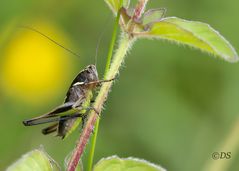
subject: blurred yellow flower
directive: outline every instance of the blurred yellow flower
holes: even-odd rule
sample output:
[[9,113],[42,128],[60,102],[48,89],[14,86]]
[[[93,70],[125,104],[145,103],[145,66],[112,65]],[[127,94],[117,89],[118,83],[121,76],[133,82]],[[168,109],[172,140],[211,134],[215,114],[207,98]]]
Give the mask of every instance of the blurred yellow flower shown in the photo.
[[[32,31],[24,29],[17,33],[6,48],[6,52],[3,60],[1,69],[2,79],[1,81],[2,87],[7,94],[26,101],[34,103],[39,102],[45,100],[50,100],[54,98],[53,96],[57,95],[58,91],[62,90],[63,84],[70,72],[72,67],[71,58],[67,57],[67,52],[55,45],[44,37]],[[54,34],[54,38],[61,42],[66,42],[62,33],[60,33],[57,29],[50,25],[45,23],[39,24],[34,24],[40,31],[52,37]],[[56,36],[57,34],[60,38]]]

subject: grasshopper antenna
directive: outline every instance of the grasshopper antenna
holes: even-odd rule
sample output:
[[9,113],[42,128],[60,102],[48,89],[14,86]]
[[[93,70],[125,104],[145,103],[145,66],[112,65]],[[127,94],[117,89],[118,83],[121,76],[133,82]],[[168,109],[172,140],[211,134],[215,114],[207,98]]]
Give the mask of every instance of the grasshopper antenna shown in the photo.
[[100,44],[104,35],[106,31],[106,29],[105,29],[109,22],[110,15],[107,17],[106,24],[104,24],[104,27],[102,32],[101,32],[97,41],[97,44],[95,52],[95,65],[97,69],[97,65],[98,53]]
[[57,42],[48,36],[34,28],[27,26],[20,26],[20,28],[22,28],[30,30],[39,34],[43,36],[55,44],[67,51],[75,56],[80,58],[81,56],[69,49],[65,47],[61,44]]

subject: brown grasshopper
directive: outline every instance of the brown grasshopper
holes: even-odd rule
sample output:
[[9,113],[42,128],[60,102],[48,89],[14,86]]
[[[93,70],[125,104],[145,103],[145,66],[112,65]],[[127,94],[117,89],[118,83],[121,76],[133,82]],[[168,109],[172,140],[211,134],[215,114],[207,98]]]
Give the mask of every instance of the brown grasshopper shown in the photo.
[[35,125],[52,122],[56,122],[50,126],[43,129],[42,132],[44,134],[49,134],[57,131],[57,135],[63,138],[68,136],[81,122],[83,126],[87,116],[87,111],[93,109],[98,113],[91,105],[92,101],[91,100],[93,96],[93,92],[101,83],[106,82],[112,81],[114,79],[106,80],[99,80],[97,71],[95,65],[89,65],[78,74],[71,84],[67,92],[65,100],[63,104],[55,108],[55,109],[48,113],[35,118],[23,121],[24,126],[30,126]]

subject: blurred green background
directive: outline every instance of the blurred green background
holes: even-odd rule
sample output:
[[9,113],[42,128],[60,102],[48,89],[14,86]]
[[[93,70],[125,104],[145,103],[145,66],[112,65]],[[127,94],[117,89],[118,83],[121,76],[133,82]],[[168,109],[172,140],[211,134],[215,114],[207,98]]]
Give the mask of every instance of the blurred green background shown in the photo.
[[[164,41],[151,40],[140,40],[134,45],[121,70],[120,77],[115,83],[106,105],[100,124],[100,130],[97,141],[95,162],[101,158],[116,154],[122,157],[132,156],[145,159],[161,165],[168,170],[187,171],[216,170],[234,171],[239,170],[238,138],[239,102],[239,64],[231,64],[214,58],[195,50],[174,45]],[[69,138],[62,140],[57,137],[42,135],[40,130],[45,126],[23,127],[22,121],[46,112],[62,103],[68,87],[75,75],[87,65],[94,62],[96,46],[101,33],[105,31],[99,47],[97,68],[102,79],[102,76],[113,25],[113,17],[103,0],[99,1],[90,0],[86,1],[78,0],[65,1],[47,0],[40,1],[26,0],[0,0],[0,117],[0,170],[4,170],[9,165],[26,152],[39,147],[41,143],[47,152],[58,162],[63,165],[64,159],[74,147],[80,131],[75,131]],[[190,20],[198,20],[208,23],[226,37],[239,52],[239,45],[238,34],[239,25],[237,21],[239,14],[239,1],[231,0],[202,0],[198,1],[184,0],[162,0],[158,1],[150,1],[148,8],[167,7],[167,16],[176,16]],[[29,30],[19,28],[20,24],[33,27],[46,34],[67,47],[82,55],[80,59],[58,47],[45,38]],[[213,152],[232,152],[232,158],[228,160],[220,160],[214,161],[211,156]],[[221,169],[208,169],[217,166]],[[86,150],[84,158],[88,157]]]

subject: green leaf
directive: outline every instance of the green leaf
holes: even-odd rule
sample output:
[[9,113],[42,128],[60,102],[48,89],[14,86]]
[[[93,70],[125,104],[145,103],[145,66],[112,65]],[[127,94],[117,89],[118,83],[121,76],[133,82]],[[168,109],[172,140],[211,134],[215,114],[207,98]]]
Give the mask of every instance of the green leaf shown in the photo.
[[41,148],[42,149],[36,149],[27,153],[24,155],[17,161],[7,168],[7,171],[46,171],[56,171],[60,170],[60,169],[57,163]]
[[144,160],[133,158],[127,158],[123,159],[116,156],[112,156],[112,157],[102,159],[96,164],[93,170],[94,171],[166,171],[165,169],[161,168],[161,167]]
[[227,40],[211,27],[207,24],[201,22],[189,21],[174,17],[163,18],[160,22],[151,23],[151,25],[148,25],[148,31],[136,34],[140,37],[149,37],[165,39],[181,44],[185,44],[190,46],[220,57],[230,62],[234,62],[238,61],[238,56],[236,52],[232,46]]
[[[115,16],[116,16],[118,11],[120,8],[120,0],[104,0],[109,7],[111,9]],[[123,7],[125,7],[127,9],[130,3],[130,0],[123,0]]]

